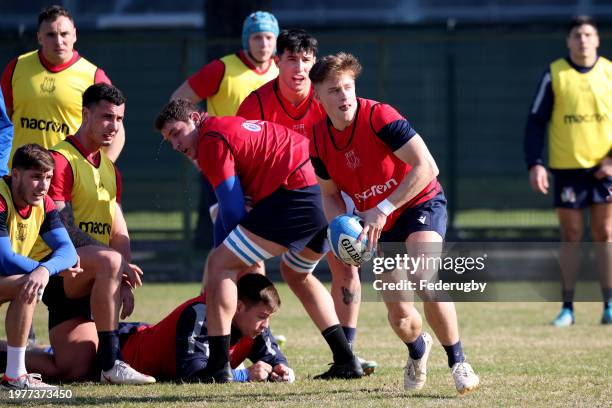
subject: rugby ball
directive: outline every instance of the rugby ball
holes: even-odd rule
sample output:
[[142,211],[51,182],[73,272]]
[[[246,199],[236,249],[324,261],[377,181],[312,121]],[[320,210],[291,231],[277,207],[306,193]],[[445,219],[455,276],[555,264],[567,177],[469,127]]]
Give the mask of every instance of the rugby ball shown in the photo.
[[367,237],[361,241],[357,240],[363,228],[360,223],[360,219],[356,216],[344,215],[340,215],[333,219],[328,227],[327,234],[328,240],[333,254],[344,263],[355,266],[360,266],[362,263],[371,259],[371,252],[367,251]]

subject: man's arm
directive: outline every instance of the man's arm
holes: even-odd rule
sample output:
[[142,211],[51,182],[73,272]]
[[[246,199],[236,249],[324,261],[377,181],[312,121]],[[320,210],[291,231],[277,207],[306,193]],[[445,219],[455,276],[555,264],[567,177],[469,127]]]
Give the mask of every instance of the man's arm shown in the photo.
[[323,179],[317,176],[317,179],[320,186],[323,206],[325,216],[328,222],[337,216],[346,213],[346,206],[343,199],[342,199],[340,191],[335,183],[330,179]]
[[127,262],[131,262],[131,244],[127,224],[124,217],[121,206],[117,203],[116,204],[115,215],[113,221],[109,246],[121,254]]
[[13,125],[7,113],[3,95],[0,89],[0,177],[8,174],[8,162],[11,150],[13,137]]
[[47,204],[45,205],[47,212],[43,223],[40,230],[40,234],[44,241],[53,250],[49,259],[41,264],[48,270],[50,275],[53,275],[70,268],[76,264],[78,259],[76,251],[61,220],[58,212],[49,198],[45,197]]
[[70,201],[54,201],[56,207],[65,226],[69,236],[73,244],[76,248],[89,245],[94,246],[107,247],[83,231],[75,225],[73,209]]
[[[399,208],[420,193],[439,173],[438,168],[433,158],[422,139],[418,134],[414,134],[406,143],[393,152],[398,158],[412,167],[411,172],[408,172],[395,191],[387,197],[386,201],[394,208]],[[361,213],[360,214],[364,222],[364,227],[359,239],[367,236],[368,240],[368,249],[372,249],[376,244],[384,226],[385,226],[388,214],[383,213],[379,205]]]
[[194,92],[194,91],[189,84],[187,80],[186,80],[175,90],[171,96],[171,100],[178,99],[186,99],[196,104],[203,100]]

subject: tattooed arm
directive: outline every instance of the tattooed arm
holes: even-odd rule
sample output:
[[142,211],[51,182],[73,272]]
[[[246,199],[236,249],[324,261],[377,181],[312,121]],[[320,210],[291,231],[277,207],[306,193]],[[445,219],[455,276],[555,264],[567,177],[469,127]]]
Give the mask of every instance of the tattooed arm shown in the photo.
[[76,248],[89,245],[107,247],[83,231],[75,225],[73,209],[72,210],[71,202],[67,201],[54,201],[57,209],[65,226],[71,240]]

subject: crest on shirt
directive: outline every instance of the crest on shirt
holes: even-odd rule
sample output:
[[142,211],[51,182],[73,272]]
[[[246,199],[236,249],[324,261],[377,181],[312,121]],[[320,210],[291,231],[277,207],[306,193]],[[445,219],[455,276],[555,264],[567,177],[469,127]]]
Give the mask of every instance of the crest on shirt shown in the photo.
[[19,241],[25,241],[27,234],[27,224],[19,222],[17,224],[16,239]]
[[345,153],[345,155],[346,163],[349,168],[354,170],[360,166],[361,164],[359,157],[358,157],[353,149],[352,149]]
[[253,132],[261,132],[262,128],[258,122],[260,121],[245,121],[244,123],[243,121],[242,127],[247,130]]
[[50,94],[54,92],[56,88],[55,83],[55,79],[51,77],[44,77],[43,81],[40,86],[40,88],[41,92]]
[[575,203],[576,201],[576,194],[573,188],[574,187],[565,187],[562,189],[561,196],[561,201],[564,203]]

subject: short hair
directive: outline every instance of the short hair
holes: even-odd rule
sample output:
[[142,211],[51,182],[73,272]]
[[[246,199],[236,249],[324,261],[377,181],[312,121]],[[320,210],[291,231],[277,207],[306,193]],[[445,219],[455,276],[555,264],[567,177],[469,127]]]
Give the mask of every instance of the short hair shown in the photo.
[[115,86],[105,83],[98,83],[88,87],[83,94],[82,99],[82,106],[89,109],[103,100],[118,106],[123,105],[126,101],[126,99],[122,92]]
[[575,28],[584,25],[589,25],[593,27],[596,31],[598,31],[597,24],[594,19],[590,16],[586,15],[579,15],[581,16],[577,16],[572,19],[568,26],[568,31],[567,29],[568,34]]
[[237,283],[238,295],[238,300],[242,301],[248,308],[255,306],[260,303],[262,303],[269,307],[275,312],[280,308],[281,302],[280,297],[274,285],[266,276],[255,273],[248,273],[239,279]]
[[46,172],[53,170],[55,166],[55,162],[51,154],[48,150],[37,144],[26,144],[17,149],[14,154],[12,164],[12,169],[27,170],[34,170]]
[[192,102],[186,99],[173,99],[165,105],[155,119],[154,125],[156,130],[161,131],[165,124],[172,121],[180,121],[187,122],[191,113],[196,112],[200,113],[200,108]]
[[280,32],[277,41],[277,53],[280,57],[285,51],[292,53],[298,53],[300,52],[311,53],[315,56],[317,55],[318,43],[317,39],[302,29],[285,29]]
[[52,5],[41,10],[38,17],[38,26],[39,30],[43,22],[51,22],[55,21],[58,17],[63,16],[68,18],[74,24],[73,18],[68,10],[63,7],[59,5]]
[[362,67],[356,57],[349,53],[341,52],[333,55],[328,55],[318,60],[311,69],[309,76],[313,84],[321,83],[329,77],[333,75],[337,75],[341,73],[350,72],[354,79],[358,77],[362,70]]

